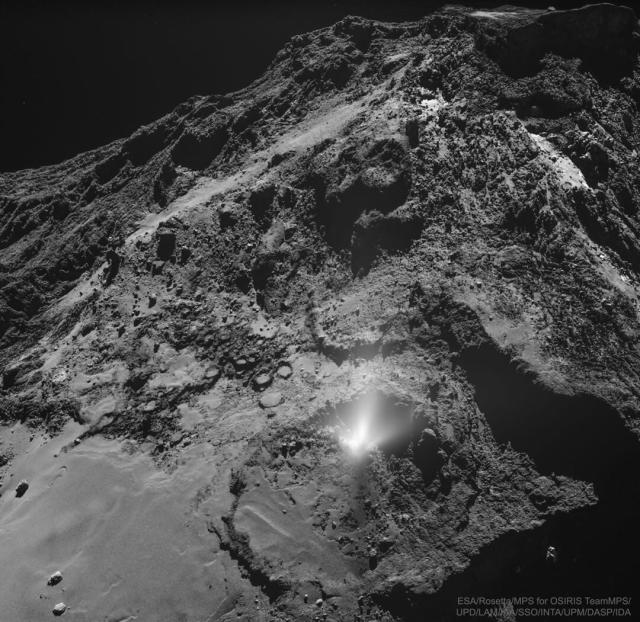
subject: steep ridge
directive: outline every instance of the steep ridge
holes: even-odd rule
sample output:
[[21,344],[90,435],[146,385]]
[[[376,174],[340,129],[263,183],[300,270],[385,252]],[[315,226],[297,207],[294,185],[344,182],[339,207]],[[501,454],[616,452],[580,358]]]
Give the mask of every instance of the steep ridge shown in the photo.
[[[73,620],[384,620],[454,620],[457,596],[479,594],[632,594],[640,556],[637,469],[640,464],[639,372],[640,206],[640,79],[637,20],[631,9],[601,3],[570,11],[449,7],[413,23],[389,24],[350,17],[329,28],[295,37],[280,51],[263,77],[236,94],[193,97],[167,116],[120,141],[55,166],[0,175],[0,423],[0,550],[21,572],[0,581],[0,597],[15,620],[45,620],[63,595]],[[74,538],[71,513],[61,523],[41,521],[43,513],[81,505],[86,528]],[[65,567],[62,588],[45,586],[49,565]],[[104,557],[113,525],[122,551]],[[149,521],[148,542],[136,535],[139,521]],[[83,469],[95,488],[77,489]],[[13,495],[21,479],[30,484],[23,497]],[[183,576],[168,585],[168,564]],[[103,502],[94,492],[107,472]],[[140,597],[171,590],[159,601]],[[556,562],[546,559],[549,545],[557,550]],[[94,574],[91,590],[81,577]],[[151,519],[164,506],[164,520]]]

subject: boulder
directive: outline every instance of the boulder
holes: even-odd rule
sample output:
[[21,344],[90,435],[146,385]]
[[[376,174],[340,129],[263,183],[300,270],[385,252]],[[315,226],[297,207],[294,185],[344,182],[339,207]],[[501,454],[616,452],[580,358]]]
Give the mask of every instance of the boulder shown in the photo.
[[52,611],[54,616],[60,616],[64,614],[66,612],[67,608],[66,604],[62,602],[61,602],[57,604],[56,604],[53,609]]
[[267,373],[261,373],[256,376],[253,380],[253,385],[256,390],[263,390],[267,388],[271,384],[272,380],[271,374]]
[[264,409],[274,408],[283,402],[283,397],[281,393],[276,391],[272,391],[262,395],[259,401],[259,405]]
[[29,487],[29,486],[28,482],[24,481],[24,480],[20,482],[16,488],[15,493],[16,497],[20,498],[21,497],[25,494]]
[[61,572],[59,571],[55,571],[50,577],[47,583],[50,586],[54,586],[61,582],[63,580],[63,576]]

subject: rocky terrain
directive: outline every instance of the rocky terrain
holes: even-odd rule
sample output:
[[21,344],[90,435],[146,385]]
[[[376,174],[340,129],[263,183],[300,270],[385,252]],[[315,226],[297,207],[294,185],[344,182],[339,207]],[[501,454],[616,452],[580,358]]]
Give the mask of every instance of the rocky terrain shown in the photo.
[[195,97],[131,136],[58,165],[0,175],[0,555],[0,618],[18,622],[50,619],[175,622],[332,620],[378,622],[456,619],[456,598],[474,595],[634,595],[640,562],[638,467],[640,463],[640,169],[640,77],[637,19],[630,8],[602,4],[571,10],[445,8],[414,23],[381,23],[354,17],[288,41],[261,78],[238,93]]

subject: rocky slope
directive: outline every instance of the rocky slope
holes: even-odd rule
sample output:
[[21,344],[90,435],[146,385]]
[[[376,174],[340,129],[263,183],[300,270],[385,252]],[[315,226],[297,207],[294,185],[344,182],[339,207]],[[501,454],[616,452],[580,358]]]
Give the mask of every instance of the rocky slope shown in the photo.
[[[0,175],[0,360],[2,364],[0,550],[11,562],[0,573],[0,599],[10,620],[47,620],[60,600],[70,620],[452,620],[458,595],[633,594],[640,550],[637,532],[640,411],[640,265],[639,80],[637,19],[630,9],[603,4],[567,11],[445,9],[414,23],[390,24],[349,17],[329,28],[295,37],[282,49],[261,79],[235,94],[194,97],[167,116],[120,141],[55,166]],[[65,580],[51,587],[45,579],[59,568]],[[30,486],[18,497],[14,491],[22,479]]]

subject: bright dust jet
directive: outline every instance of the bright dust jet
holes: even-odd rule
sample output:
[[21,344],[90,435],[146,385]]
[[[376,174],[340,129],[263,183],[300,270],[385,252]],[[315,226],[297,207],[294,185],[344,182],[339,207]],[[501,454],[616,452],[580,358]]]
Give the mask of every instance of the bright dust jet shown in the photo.
[[413,419],[411,406],[396,397],[386,395],[378,391],[370,391],[353,401],[339,406],[336,410],[336,417],[339,427],[338,433],[341,444],[354,456],[360,457],[372,450],[378,448],[387,453],[401,453],[406,450],[413,436]]

